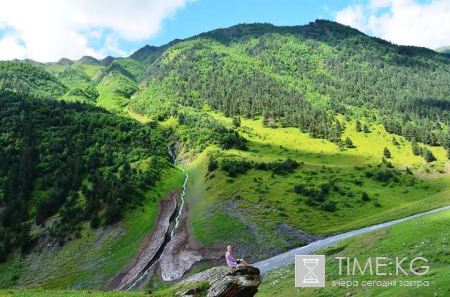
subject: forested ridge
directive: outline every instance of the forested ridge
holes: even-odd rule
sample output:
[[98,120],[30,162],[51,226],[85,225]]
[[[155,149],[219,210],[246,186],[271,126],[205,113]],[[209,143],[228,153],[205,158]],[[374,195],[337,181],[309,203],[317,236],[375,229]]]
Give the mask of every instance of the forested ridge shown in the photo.
[[39,67],[33,66],[31,64],[23,62],[0,62],[0,89],[3,90],[19,93],[24,93],[43,98],[55,98],[63,95],[69,89],[59,81],[55,77]]
[[[43,224],[48,218],[57,216],[59,222],[51,226],[51,233],[63,244],[66,236],[74,232],[79,233],[82,221],[89,221],[93,228],[120,220],[125,209],[137,206],[142,203],[144,191],[159,181],[162,169],[167,167],[170,159],[165,142],[160,133],[147,126],[127,118],[119,117],[100,108],[80,102],[70,103],[48,99],[31,98],[26,95],[2,91],[0,95],[0,146],[2,151],[0,155],[0,183],[2,184],[0,200],[0,228],[2,235],[2,242],[0,248],[3,259],[15,246],[20,247],[24,253],[31,247],[33,238],[30,234],[30,224]],[[132,168],[130,164],[140,160],[147,160],[149,165],[144,168]]]
[[339,114],[351,118],[359,118],[382,123],[388,131],[428,145],[442,145],[449,149],[449,134],[447,127],[450,120],[449,108],[450,104],[450,57],[424,48],[397,46],[383,40],[367,36],[352,28],[328,21],[320,20],[305,26],[287,27],[276,27],[269,24],[243,24],[202,34],[172,46],[142,76],[150,78],[145,86],[135,94],[130,107],[138,112],[156,115],[161,118],[175,114],[179,106],[191,106],[200,109],[205,103],[229,116],[239,115],[249,118],[262,116],[268,125],[299,127],[314,137],[339,142],[335,116]]

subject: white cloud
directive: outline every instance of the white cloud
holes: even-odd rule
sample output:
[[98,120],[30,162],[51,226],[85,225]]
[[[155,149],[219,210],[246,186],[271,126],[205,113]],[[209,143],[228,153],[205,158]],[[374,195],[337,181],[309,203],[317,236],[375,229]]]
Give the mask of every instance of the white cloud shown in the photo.
[[21,44],[20,46],[20,41],[16,36],[10,35],[8,35],[3,37],[0,41],[0,54],[3,59],[7,60],[11,60],[16,58],[18,59],[22,59],[26,58],[26,50]]
[[365,32],[401,45],[411,45],[427,47],[433,49],[438,47],[450,45],[450,0],[434,0],[423,3],[413,0],[372,0],[367,2],[365,6],[359,5],[349,6],[335,14],[336,21],[356,28]]
[[[80,0],[76,1],[66,0],[45,0],[39,1],[17,0],[12,1],[0,0],[0,28],[5,34],[0,39],[0,60],[15,58],[30,58],[39,61],[55,61],[63,57],[78,59],[84,55],[91,55],[98,58],[103,57],[109,54],[120,55],[128,54],[119,47],[121,41],[136,41],[148,39],[156,35],[161,28],[164,19],[173,16],[178,9],[184,7],[186,3],[194,0],[131,0],[125,1],[117,0]],[[97,43],[102,40],[100,48],[94,49],[93,43]]]
[[363,11],[363,7],[360,5],[356,5],[354,6],[349,6],[340,11],[336,13],[336,21],[342,24],[347,25],[348,25],[355,28],[362,29],[365,27],[366,19],[365,21],[365,16]]

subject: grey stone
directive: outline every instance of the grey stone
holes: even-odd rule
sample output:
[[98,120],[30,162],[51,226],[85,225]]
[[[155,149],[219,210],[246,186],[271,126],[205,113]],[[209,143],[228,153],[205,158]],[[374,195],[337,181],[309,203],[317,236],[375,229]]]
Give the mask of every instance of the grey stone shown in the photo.
[[[215,267],[196,274],[180,282],[177,287],[208,281],[210,286],[207,293],[207,297],[212,297],[227,296],[231,297],[235,296],[244,297],[251,297],[255,295],[261,282],[260,273],[259,269],[251,266],[241,266],[234,268],[223,266]],[[190,296],[197,291],[195,288],[188,290],[181,290],[176,293],[177,296]]]

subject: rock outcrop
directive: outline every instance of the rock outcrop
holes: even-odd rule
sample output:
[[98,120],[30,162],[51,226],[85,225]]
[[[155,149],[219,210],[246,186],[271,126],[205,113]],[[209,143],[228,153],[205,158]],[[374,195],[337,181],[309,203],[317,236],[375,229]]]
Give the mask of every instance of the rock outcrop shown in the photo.
[[204,260],[219,260],[223,261],[224,253],[224,248],[222,247],[218,248],[204,247],[197,242],[189,233],[186,223],[190,214],[189,204],[185,202],[183,214],[180,219],[180,224],[177,229],[175,235],[165,248],[160,263],[160,270],[162,281],[173,281],[181,279],[185,272],[192,268],[192,267],[196,262]]
[[[259,269],[251,266],[232,268],[224,266],[214,267],[205,271],[196,274],[184,280],[177,285],[177,287],[199,283],[209,282],[209,288],[207,291],[207,297],[212,297],[227,296],[231,297],[235,296],[244,297],[251,297],[256,294],[261,281]],[[193,296],[200,288],[195,288],[195,287],[188,290],[184,290],[180,289],[175,295],[178,296]]]

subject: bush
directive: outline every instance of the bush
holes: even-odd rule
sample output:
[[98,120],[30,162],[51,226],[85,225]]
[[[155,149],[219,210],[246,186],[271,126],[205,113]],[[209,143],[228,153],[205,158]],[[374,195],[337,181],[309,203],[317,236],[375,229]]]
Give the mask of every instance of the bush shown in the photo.
[[122,214],[121,207],[115,203],[109,203],[105,215],[105,221],[108,225],[118,221],[122,218]]
[[268,165],[264,162],[255,162],[254,165],[254,169],[259,170],[267,171],[266,170],[268,169]]
[[218,162],[214,157],[210,157],[209,159],[208,168],[208,172],[211,172],[218,168]]
[[287,175],[285,174],[291,173],[297,168],[298,168],[300,164],[296,161],[289,158],[284,161],[280,162],[281,161],[274,162],[270,164],[270,167],[274,174],[283,175]]
[[370,199],[369,195],[365,192],[363,192],[365,191],[361,192],[361,197],[362,201],[370,201]]
[[373,174],[375,180],[382,182],[388,181],[388,180],[394,176],[392,172],[389,170],[377,170],[374,175]]
[[314,206],[316,204],[314,200],[310,198],[308,198],[305,200],[305,204],[309,206]]
[[305,190],[305,185],[303,184],[298,184],[294,186],[294,192],[298,194],[303,194]]
[[91,228],[95,229],[99,227],[100,225],[100,218],[98,214],[98,212],[94,212],[91,217],[90,224]]
[[247,146],[246,145],[247,140],[243,138],[239,135],[237,131],[227,131],[226,133],[220,134],[219,140],[219,144],[221,148],[225,150],[234,148],[240,150],[244,150],[244,151],[248,150]]
[[330,212],[334,212],[336,209],[336,203],[332,201],[327,201],[322,205],[321,209],[324,211]]
[[0,244],[0,263],[2,263],[6,261],[6,253],[4,249],[2,244]]
[[426,162],[432,162],[436,160],[436,159],[432,152],[426,148],[422,148],[422,155]]
[[355,185],[362,186],[363,185],[363,181],[360,179],[354,179],[353,182]]
[[234,118],[233,116],[232,123],[236,128],[237,128],[241,126],[241,120],[239,116],[235,116]]
[[248,170],[252,168],[252,164],[250,162],[242,160],[237,160],[223,159],[221,165],[222,170],[226,171],[229,177],[235,177],[239,174],[243,174],[247,172]]

